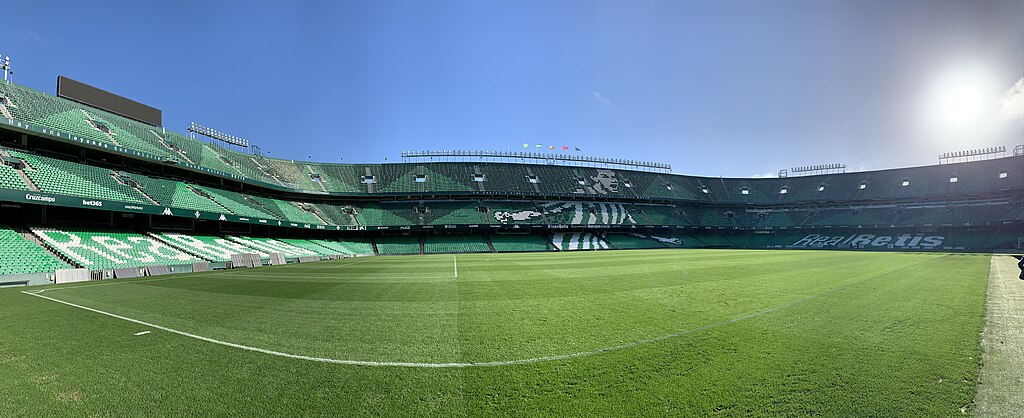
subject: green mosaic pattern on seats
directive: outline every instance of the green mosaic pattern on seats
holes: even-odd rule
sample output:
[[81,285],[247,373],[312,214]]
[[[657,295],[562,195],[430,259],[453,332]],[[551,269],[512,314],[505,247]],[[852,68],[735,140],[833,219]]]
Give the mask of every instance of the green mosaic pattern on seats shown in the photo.
[[14,168],[0,162],[0,188],[20,190],[30,190]]
[[541,235],[522,235],[500,234],[495,234],[490,237],[492,245],[497,252],[527,252],[550,251],[552,247],[549,241]]
[[152,265],[175,265],[190,264],[201,260],[139,233],[115,230],[70,228],[33,228],[37,235],[65,256],[92,270],[137,267]]
[[325,247],[325,246],[317,244],[308,240],[301,239],[281,238],[279,241],[298,247],[313,251],[323,256],[349,254],[346,252]]
[[313,239],[307,240],[313,243],[326,247],[344,254],[355,255],[370,255],[374,254],[373,245],[369,238],[346,238],[342,241]]
[[621,249],[632,249],[655,248],[665,248],[665,246],[655,240],[651,239],[639,234],[613,233],[606,234],[606,240],[614,247]]
[[377,249],[380,254],[420,254],[420,246],[418,237],[414,236],[394,236],[392,237],[381,237],[376,239]]
[[669,248],[698,247],[702,246],[697,241],[679,234],[668,233],[666,230],[665,232],[653,232],[646,234],[649,238],[660,243],[662,245]]
[[541,202],[488,202],[481,204],[489,209],[487,216],[492,224],[530,224],[541,225],[546,224],[544,217],[537,207]]
[[593,250],[602,250],[610,248],[605,241],[601,238],[599,234],[587,232],[569,232],[565,233],[559,232],[552,233],[552,242],[556,248],[562,251]]
[[228,239],[264,254],[282,253],[286,259],[302,257],[316,256],[320,255],[319,251],[311,250],[298,246],[294,246],[274,238],[245,236],[243,235],[227,235]]
[[111,176],[111,170],[97,167],[10,150],[11,155],[24,161],[31,167],[25,170],[26,175],[44,192],[67,195],[143,204],[148,203],[136,190],[129,186],[121,184]]
[[446,253],[491,252],[490,247],[484,242],[482,237],[475,235],[438,235],[434,236],[428,236],[424,244],[424,253]]
[[[174,247],[186,249],[208,260],[218,262],[225,262],[230,261],[230,254],[253,253],[261,253],[256,250],[222,237],[214,236],[165,232],[160,234],[163,239]],[[261,255],[261,258],[269,258]]]
[[0,275],[52,272],[58,269],[67,269],[72,267],[52,254],[41,246],[24,238],[20,234],[5,226],[0,226],[0,246],[3,250],[0,254]]

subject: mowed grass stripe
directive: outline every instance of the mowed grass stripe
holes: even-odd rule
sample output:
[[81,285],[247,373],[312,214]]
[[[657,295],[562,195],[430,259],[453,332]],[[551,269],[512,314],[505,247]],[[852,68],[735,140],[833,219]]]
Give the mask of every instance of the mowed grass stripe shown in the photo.
[[[664,277],[646,275],[627,280],[608,269],[606,278],[590,276],[586,283],[562,284],[564,280],[548,279],[539,288],[533,281],[526,287],[494,286],[490,283],[441,283],[360,285],[340,284],[254,283],[247,280],[229,279],[164,281],[133,286],[131,292],[75,291],[62,296],[69,301],[225,341],[291,353],[330,358],[390,362],[484,362],[517,360],[596,350],[726,321],[797,300],[862,277],[852,272],[869,266],[848,263],[876,263],[878,257],[864,257],[854,253],[819,253],[812,257],[823,261],[808,265],[805,276],[789,278],[788,257],[760,258],[761,263],[749,263],[754,256],[732,258],[742,265],[751,265],[756,270],[731,269],[736,276],[692,275],[685,277],[677,275],[678,266],[670,266]],[[836,257],[849,259],[845,269],[836,269]],[[529,275],[532,271],[524,266],[513,274]],[[500,277],[506,270],[500,268],[487,274]],[[187,306],[159,301],[191,301]],[[830,277],[820,278],[818,272],[835,271]],[[669,251],[670,256],[686,256],[685,252]],[[377,264],[391,265],[391,259],[383,258]],[[460,337],[452,337],[457,327]],[[449,356],[459,351],[459,358]]]
[[[470,358],[553,349],[617,339],[637,327],[676,329],[688,321],[707,325],[712,318],[794,300],[846,284],[850,287],[770,313],[662,341],[586,357],[506,367],[449,370],[350,367],[291,360],[209,344],[161,332],[134,337],[140,327],[3,289],[0,296],[7,318],[0,356],[7,372],[0,376],[0,394],[11,415],[193,415],[197,414],[451,416],[482,415],[700,416],[713,414],[765,416],[807,415],[932,416],[956,415],[973,393],[988,257],[820,252],[683,251],[624,251],[635,256],[605,270],[615,279],[565,270],[570,280],[543,275],[553,267],[546,255],[525,274],[552,278],[545,280],[515,280],[512,264],[530,266],[527,256],[473,255],[483,258],[477,273],[464,273],[464,265],[475,263],[459,255],[459,273],[475,276],[455,283],[460,297],[456,302],[398,302],[432,287],[366,289],[364,299],[339,301],[226,294],[163,287],[216,279],[194,275],[180,279],[52,292],[53,296],[86,298],[130,310],[275,342],[331,333],[310,350],[372,350],[376,354]],[[623,277],[622,271],[645,264],[648,252],[653,258],[680,257],[684,270],[665,262],[663,271]],[[441,346],[418,345],[416,339],[389,336],[392,332],[420,328]],[[592,287],[609,291],[565,296],[563,279],[582,289]],[[560,254],[580,265],[609,253]],[[372,324],[384,332],[360,342],[358,332],[378,332],[374,327],[347,329],[344,324]],[[203,308],[220,302],[238,304],[238,315]],[[507,312],[513,307],[525,311],[486,319],[486,311]],[[340,288],[304,289],[319,298]],[[440,326],[449,316],[456,325],[454,334]],[[659,286],[620,286],[634,280]],[[530,314],[526,301],[544,309]],[[246,271],[284,272],[285,267]],[[264,285],[240,280],[241,288]],[[336,345],[345,338],[356,338],[356,343]],[[441,312],[446,318],[418,319]],[[510,287],[492,287],[505,280]]]
[[[827,295],[845,288],[884,276],[885,274],[865,279],[782,305],[746,315],[665,335],[587,351],[523,359],[487,361],[462,363],[415,363],[411,362],[340,359],[317,357],[300,354],[281,352],[259,347],[223,341],[142,321],[46,296],[41,295],[42,291],[38,292],[22,292],[27,294],[96,313],[178,334],[184,336],[246,350],[259,352],[265,354],[301,360],[330,363],[369,366],[421,367],[425,368],[448,367],[487,367],[520,365],[563,360],[601,354],[678,337],[696,332],[702,331],[767,314]],[[133,334],[137,336],[147,334],[147,331]]]

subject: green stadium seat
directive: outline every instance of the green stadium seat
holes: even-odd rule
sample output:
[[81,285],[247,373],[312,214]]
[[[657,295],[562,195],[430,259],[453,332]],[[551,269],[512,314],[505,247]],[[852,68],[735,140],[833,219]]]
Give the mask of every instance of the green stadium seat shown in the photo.
[[0,276],[5,275],[40,273],[51,273],[58,269],[74,268],[37,244],[24,238],[17,232],[5,226],[0,225],[0,246],[3,250],[0,254]]
[[379,254],[386,255],[409,254],[417,254],[421,253],[419,238],[415,236],[388,236],[377,238],[376,241],[377,247]]
[[495,234],[490,237],[492,245],[497,252],[532,252],[549,251],[553,248],[551,243],[545,237],[538,235],[529,235]]
[[490,247],[484,242],[482,237],[475,235],[433,235],[427,237],[424,244],[424,251],[427,253],[461,253],[484,252],[491,252]]

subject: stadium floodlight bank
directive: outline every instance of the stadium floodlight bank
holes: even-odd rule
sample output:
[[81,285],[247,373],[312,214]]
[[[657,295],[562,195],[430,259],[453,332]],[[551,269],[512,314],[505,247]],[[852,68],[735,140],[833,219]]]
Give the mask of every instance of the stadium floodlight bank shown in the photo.
[[[833,163],[829,164],[824,164],[804,166],[794,167],[788,171],[795,174],[804,175],[835,174],[845,173],[847,166],[842,163]],[[780,173],[780,177],[783,177]]]
[[3,57],[2,64],[0,64],[0,69],[2,69],[4,73],[4,81],[6,82],[10,81],[9,76],[14,73],[10,71],[10,56],[4,56],[0,53],[0,57]]
[[944,153],[939,155],[939,163],[941,164],[973,161],[981,159],[994,158],[1005,156],[1007,149],[1005,146],[999,146],[995,147],[991,147],[968,150],[949,152]]
[[226,143],[232,145],[244,148],[249,148],[249,140],[235,136],[198,124],[194,122],[190,122],[187,131],[191,133],[197,134],[221,141]]
[[645,161],[599,157],[581,156],[565,154],[527,152],[447,150],[443,151],[405,151],[400,154],[404,162],[432,162],[436,161],[459,162],[468,162],[479,161],[474,159],[482,159],[486,161],[509,162],[522,162],[526,160],[542,160],[549,164],[559,164],[568,165],[577,164],[601,168],[618,168],[669,173],[672,168],[670,164]]

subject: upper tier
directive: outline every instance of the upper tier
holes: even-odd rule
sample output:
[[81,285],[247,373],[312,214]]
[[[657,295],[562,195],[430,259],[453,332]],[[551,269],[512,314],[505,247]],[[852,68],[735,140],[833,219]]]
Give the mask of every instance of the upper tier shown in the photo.
[[767,179],[704,177],[609,169],[510,163],[449,163],[335,164],[284,160],[246,154],[169,132],[104,111],[13,84],[0,83],[0,94],[6,97],[5,113],[9,112],[15,120],[48,128],[100,143],[142,152],[156,159],[170,159],[193,164],[215,174],[274,189],[298,190],[321,195],[327,193],[341,196],[442,194],[447,195],[503,195],[619,198],[634,200],[677,200],[695,202],[774,205],[784,203],[932,198],[998,193],[1010,190],[1024,190],[1024,156],[973,162],[865,172]]

